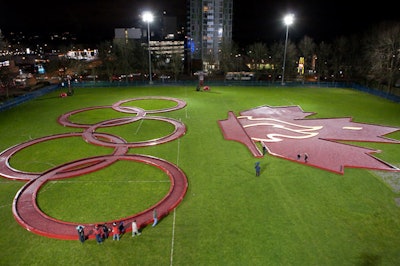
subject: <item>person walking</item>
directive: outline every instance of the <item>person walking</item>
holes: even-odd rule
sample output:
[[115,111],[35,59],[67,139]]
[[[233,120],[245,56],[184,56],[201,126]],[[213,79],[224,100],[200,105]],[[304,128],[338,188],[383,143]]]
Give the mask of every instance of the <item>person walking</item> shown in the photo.
[[81,243],[84,243],[85,240],[84,227],[83,225],[78,225],[76,228],[78,233],[79,239]]
[[255,167],[256,172],[256,176],[260,176],[261,169],[260,164],[260,162],[256,162]]
[[141,233],[139,232],[138,227],[136,220],[133,220],[132,223],[132,237],[134,237],[136,235],[140,235]]
[[94,235],[95,233],[96,240],[98,244],[102,244],[103,241],[102,236],[102,231],[100,227],[98,227],[100,226],[96,224],[94,228]]
[[152,227],[156,226],[158,222],[158,218],[157,211],[155,208],[153,211],[153,222]]
[[114,222],[112,225],[113,240],[115,240],[119,241],[120,239],[120,233],[119,226]]

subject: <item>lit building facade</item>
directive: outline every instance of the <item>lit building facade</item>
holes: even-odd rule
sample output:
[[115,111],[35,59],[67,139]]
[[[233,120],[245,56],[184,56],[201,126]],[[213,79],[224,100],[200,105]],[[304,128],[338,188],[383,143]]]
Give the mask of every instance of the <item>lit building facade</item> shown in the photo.
[[[150,30],[150,48],[152,60],[156,62],[160,66],[164,66],[168,65],[173,57],[177,55],[181,58],[183,65],[185,56],[185,45],[182,30],[178,30],[177,19],[178,18],[164,15],[159,17],[155,21],[151,23]],[[142,22],[143,24],[138,23],[138,28],[114,28],[114,40],[123,40],[127,42],[130,40],[134,40],[139,42],[146,47],[148,46],[147,31],[147,24]]]
[[216,69],[219,69],[219,56],[221,49],[223,43],[228,43],[232,42],[233,10],[233,0],[188,0],[187,34],[188,38],[187,42],[190,60],[202,61],[203,70],[208,71]]

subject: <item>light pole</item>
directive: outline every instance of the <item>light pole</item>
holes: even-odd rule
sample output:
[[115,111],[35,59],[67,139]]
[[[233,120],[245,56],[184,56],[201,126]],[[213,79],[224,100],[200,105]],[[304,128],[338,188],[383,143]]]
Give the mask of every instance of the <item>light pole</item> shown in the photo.
[[286,59],[287,45],[288,40],[289,24],[290,26],[293,22],[294,20],[294,16],[293,14],[289,14],[284,17],[284,23],[286,26],[286,35],[284,51],[284,55],[282,71],[282,77],[281,84],[283,85],[285,84],[284,80],[285,70]]
[[149,72],[149,84],[153,84],[152,78],[151,63],[151,58],[150,41],[150,22],[154,21],[153,20],[153,16],[151,12],[150,12],[147,11],[142,14],[143,20],[145,22],[147,22],[147,28],[148,46],[148,54]]

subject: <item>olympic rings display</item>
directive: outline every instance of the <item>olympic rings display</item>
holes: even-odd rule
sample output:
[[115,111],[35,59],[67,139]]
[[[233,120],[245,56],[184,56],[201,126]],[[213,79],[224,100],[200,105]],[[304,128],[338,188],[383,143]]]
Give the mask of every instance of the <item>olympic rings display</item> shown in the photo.
[[[186,102],[175,98],[151,96],[130,99],[117,102],[111,106],[98,106],[80,109],[61,115],[57,121],[64,126],[78,128],[83,128],[83,132],[52,135],[28,141],[11,147],[0,153],[0,175],[9,179],[28,181],[18,192],[13,201],[13,214],[18,223],[28,230],[37,234],[53,238],[75,240],[79,238],[76,232],[77,223],[63,221],[50,217],[41,211],[36,201],[39,190],[47,181],[75,177],[102,169],[120,160],[133,161],[155,166],[162,170],[169,176],[171,183],[169,191],[160,201],[146,210],[118,221],[128,224],[134,220],[143,227],[152,222],[153,217],[152,210],[156,207],[160,218],[165,216],[181,202],[186,192],[188,184],[186,176],[180,168],[172,163],[153,156],[134,154],[127,154],[129,148],[151,146],[160,144],[177,139],[186,133],[186,126],[179,121],[169,118],[157,116],[146,116],[152,114],[173,111],[186,107]],[[57,166],[41,173],[35,173],[16,170],[9,163],[9,159],[19,151],[35,144],[54,139],[80,136],[89,143],[106,147],[114,147],[112,155],[104,155],[80,159]],[[135,122],[143,119],[159,120],[173,124],[175,129],[172,133],[161,138],[138,142],[129,143],[121,137],[105,133],[94,132],[99,128],[115,126]],[[102,108],[111,108],[116,111],[136,115],[132,117],[119,118],[107,120],[93,124],[79,124],[70,122],[69,117],[74,114]],[[177,103],[175,107],[155,110],[146,110],[136,107],[121,106],[123,104],[137,100],[143,100],[156,99],[173,101]],[[85,224],[89,239],[94,237],[91,233],[94,228],[94,224]],[[115,221],[106,221],[103,223],[111,223]]]

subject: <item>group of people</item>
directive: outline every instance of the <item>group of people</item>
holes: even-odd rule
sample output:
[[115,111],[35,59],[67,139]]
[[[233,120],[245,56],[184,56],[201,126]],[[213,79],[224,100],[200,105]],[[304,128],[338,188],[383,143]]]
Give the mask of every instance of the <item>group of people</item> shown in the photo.
[[[118,224],[114,221],[110,229],[106,224],[99,225],[101,224],[96,224],[94,228],[93,233],[95,237],[98,244],[102,244],[104,240],[108,238],[111,232],[112,236],[112,239],[119,241],[121,237],[125,232],[125,227],[122,221]],[[88,238],[85,234],[83,225],[79,225],[75,228],[77,230],[80,242],[83,243]],[[132,231],[132,237],[141,235],[138,224],[137,224],[136,220],[133,220],[131,225]],[[155,208],[153,211],[153,221],[152,228],[158,223],[158,216],[157,211]]]
[[113,240],[117,239],[118,241],[120,238],[121,230],[118,228],[122,227],[123,229],[123,223],[121,222],[119,227],[115,222],[111,225],[113,226],[110,228],[105,224],[101,225],[97,224],[95,225],[93,233],[94,233],[96,240],[98,244],[102,244],[103,241],[109,237],[109,236],[111,232],[113,236]]
[[[110,228],[105,224],[99,225],[101,224],[96,224],[93,230],[93,234],[95,235],[96,240],[98,244],[102,244],[104,240],[108,238],[110,234],[111,233],[113,237],[113,240],[120,240],[121,235],[125,232],[125,228],[123,222],[121,221],[118,225],[114,221],[111,228]],[[79,238],[80,242],[83,243],[87,238],[86,234],[85,236],[84,228],[86,228],[82,225],[78,225],[76,228]]]
[[[304,153],[304,161],[307,162],[308,162],[308,157],[309,157],[307,153]],[[300,160],[302,155],[300,154],[298,154],[297,157],[298,160]]]

